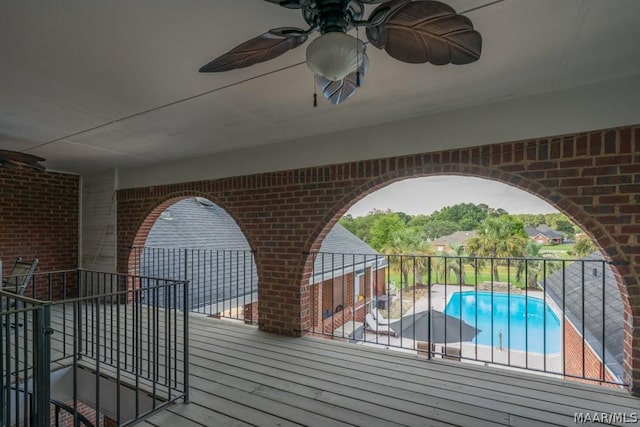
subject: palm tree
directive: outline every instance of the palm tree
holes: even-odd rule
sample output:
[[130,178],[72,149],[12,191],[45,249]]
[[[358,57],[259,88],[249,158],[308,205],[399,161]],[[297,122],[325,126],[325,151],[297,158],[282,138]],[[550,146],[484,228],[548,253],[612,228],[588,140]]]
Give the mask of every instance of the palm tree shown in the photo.
[[576,238],[576,241],[573,249],[577,257],[581,258],[586,256],[590,254],[596,250],[596,248],[594,244],[588,236],[583,234]]
[[461,245],[452,246],[453,252],[452,256],[444,257],[438,260],[436,274],[440,273],[446,281],[451,273],[456,277],[457,284],[464,285],[466,284],[466,274],[464,268],[465,264],[470,259],[462,257],[465,255],[465,247]]
[[387,242],[382,249],[383,253],[389,255],[389,262],[394,270],[400,272],[403,280],[402,287],[409,283],[409,274],[412,273],[422,276],[427,264],[427,260],[424,255],[428,253],[428,244],[424,236],[418,229],[405,227],[391,233]]
[[[538,277],[543,273],[548,275],[559,269],[562,264],[557,261],[553,261],[557,257],[549,253],[541,252],[542,245],[536,243],[536,242],[529,240],[525,248],[526,259],[519,260],[517,268],[516,277],[517,282],[526,279],[525,286],[531,288],[536,288],[538,283]],[[526,278],[522,277],[526,274]]]
[[468,240],[467,245],[467,250],[470,255],[492,258],[493,274],[493,280],[499,281],[498,265],[504,264],[504,260],[494,260],[494,258],[498,258],[521,257],[525,255],[524,248],[526,247],[527,237],[523,223],[509,215],[504,215],[499,217],[491,217],[486,219],[480,226],[477,231],[477,236]]

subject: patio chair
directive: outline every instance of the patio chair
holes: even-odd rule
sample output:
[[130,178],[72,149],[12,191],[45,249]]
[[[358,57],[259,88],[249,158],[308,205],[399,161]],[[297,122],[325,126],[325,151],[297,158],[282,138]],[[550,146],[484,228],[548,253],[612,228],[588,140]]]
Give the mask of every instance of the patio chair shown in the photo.
[[460,361],[461,359],[461,348],[448,346],[444,346],[443,351],[442,358],[445,359],[456,360]]
[[366,329],[369,331],[374,332],[378,334],[382,334],[386,335],[395,336],[395,331],[387,325],[382,325],[378,324],[371,313],[367,313],[365,317]]
[[415,344],[416,344],[417,354],[420,357],[429,357],[430,354],[432,358],[437,352],[437,348],[435,343],[433,343],[429,344],[429,342],[421,341],[416,341]]
[[383,326],[387,326],[395,321],[399,320],[400,319],[395,319],[385,318],[379,311],[376,306],[372,304],[371,307],[371,312],[372,316],[377,323],[379,325]]
[[28,284],[31,279],[36,267],[38,263],[38,259],[35,259],[31,262],[23,262],[22,258],[18,258],[15,263],[10,273],[4,278],[0,287],[1,290],[18,295],[23,295]]
[[391,281],[386,284],[387,289],[387,292],[389,296],[396,296],[398,291],[395,281]]
[[[18,295],[23,295],[28,284],[33,274],[38,263],[38,259],[34,259],[31,263],[22,261],[22,258],[18,258],[8,276],[1,281],[0,290]],[[18,305],[15,299],[4,295],[0,295],[0,312],[7,310],[16,309]],[[11,328],[23,329],[23,323],[14,321],[9,324]],[[3,327],[5,324],[3,321]]]

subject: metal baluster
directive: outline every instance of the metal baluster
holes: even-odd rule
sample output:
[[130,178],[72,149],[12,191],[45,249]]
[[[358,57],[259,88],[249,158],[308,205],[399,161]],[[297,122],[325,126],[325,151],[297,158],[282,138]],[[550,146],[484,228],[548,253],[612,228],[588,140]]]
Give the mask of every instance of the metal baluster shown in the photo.
[[601,377],[601,381],[605,381],[606,359],[606,312],[606,282],[605,265],[605,261],[602,261],[602,324],[602,362]]

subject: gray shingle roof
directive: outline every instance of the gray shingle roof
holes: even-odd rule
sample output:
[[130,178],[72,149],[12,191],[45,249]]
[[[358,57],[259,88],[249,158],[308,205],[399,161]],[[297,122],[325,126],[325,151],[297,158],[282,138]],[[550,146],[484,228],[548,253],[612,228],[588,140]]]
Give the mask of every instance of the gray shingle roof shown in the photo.
[[545,236],[550,239],[564,239],[565,235],[562,233],[552,229],[544,224],[542,224],[537,227],[527,226],[526,225],[525,230],[529,237],[532,238],[540,234]]
[[182,200],[169,207],[153,226],[147,238],[146,246],[151,247],[226,250],[244,250],[249,251],[250,247],[240,228],[230,215],[218,206],[204,199],[192,198]]
[[465,245],[469,239],[473,238],[477,236],[477,232],[472,230],[470,231],[458,231],[446,236],[442,236],[436,239],[431,244],[435,246],[442,245],[454,246],[459,245]]
[[565,234],[554,229],[553,229],[545,224],[540,224],[537,228],[538,230],[546,236],[550,238],[564,238]]
[[[167,209],[156,222],[150,230],[145,247],[140,258],[140,272],[142,276],[170,278],[190,281],[189,309],[214,313],[250,303],[256,299],[258,282],[257,271],[249,245],[241,230],[234,220],[221,208],[207,200],[191,198],[179,201]],[[176,303],[182,305],[181,292]]]
[[358,271],[364,269],[366,265],[375,264],[379,267],[387,266],[386,258],[367,244],[338,223],[334,227],[326,236],[321,246],[320,253],[316,254],[316,258],[314,262],[314,269],[311,283],[317,283],[332,277],[338,277],[345,273],[349,273],[354,270]]
[[525,230],[527,234],[530,238],[537,236],[540,233],[538,229],[532,226],[525,226]]
[[[610,267],[598,251],[578,261],[585,261],[572,263],[564,269],[565,283],[563,294],[563,271],[557,271],[546,278],[546,293],[562,308],[563,300],[566,310],[566,316],[581,334],[584,326],[584,338],[615,375],[622,379],[623,345],[623,307],[619,289]],[[603,356],[603,346],[605,350]]]
[[[249,244],[236,222],[221,208],[207,200],[192,198],[179,201],[166,210],[151,228],[140,259],[140,272],[142,276],[147,276],[190,280],[191,295],[188,300],[190,309],[202,308],[212,304],[224,304],[226,309],[249,303],[257,299],[258,277]],[[359,255],[355,256],[317,256],[314,266],[314,277],[328,274],[341,275],[343,269],[357,268],[366,258],[360,254],[374,255],[378,253],[338,223],[327,235],[321,246],[321,251]],[[366,262],[370,261],[375,257],[367,255]]]

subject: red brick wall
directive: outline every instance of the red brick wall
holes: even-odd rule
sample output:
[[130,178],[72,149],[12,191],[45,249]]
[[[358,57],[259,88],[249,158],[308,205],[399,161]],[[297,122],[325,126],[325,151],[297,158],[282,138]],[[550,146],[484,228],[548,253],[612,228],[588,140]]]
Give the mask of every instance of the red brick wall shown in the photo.
[[[3,275],[8,274],[18,256],[27,262],[36,258],[40,260],[36,270],[44,272],[78,268],[79,214],[79,176],[52,172],[33,172],[0,168],[0,258],[3,264]],[[41,292],[37,296],[44,297]]]
[[486,178],[509,184],[544,199],[574,220],[595,240],[605,255],[614,261],[613,270],[619,283],[625,308],[625,381],[633,381],[640,392],[640,247],[637,237],[640,231],[640,126],[599,131],[427,153],[238,177],[118,191],[118,263],[120,271],[126,271],[130,249],[145,218],[158,206],[177,197],[203,195],[225,209],[236,220],[256,254],[256,261],[260,283],[259,296],[260,326],[263,330],[297,335],[311,322],[309,283],[312,261],[307,253],[319,249],[323,238],[349,207],[366,195],[395,181],[411,177],[451,174]]
[[[94,426],[98,427],[117,426],[117,423],[101,414],[97,424],[96,421],[96,411],[92,407],[81,402],[77,402],[78,413],[87,418]],[[58,415],[58,426],[63,427],[74,427],[74,414],[60,409]],[[50,415],[51,425],[55,425],[56,417],[56,407],[52,404],[49,411],[51,411]],[[73,408],[73,401],[66,401],[65,404],[71,408]]]
[[323,319],[322,326],[315,330],[316,333],[331,334],[336,329],[352,321],[363,323],[366,315],[366,309],[370,304],[369,300],[366,303],[362,302],[355,307],[349,307],[337,313],[335,313],[330,317]]
[[[565,343],[564,347],[565,367],[565,374],[596,379],[602,378],[603,370],[605,380],[611,382],[617,381],[604,366],[601,360],[596,354],[590,346],[583,342],[582,336],[568,320],[564,325],[564,331]],[[596,384],[604,384],[599,381],[582,380],[570,377],[567,377],[567,379]],[[614,387],[618,386],[610,385]]]
[[254,301],[253,303],[245,305],[243,311],[243,318],[245,323],[250,324],[257,324],[259,321],[258,303]]
[[376,270],[374,278],[374,289],[376,289],[375,294],[377,295],[381,295],[385,294],[387,289],[386,282],[386,275],[387,271],[386,268]]
[[347,274],[327,280],[322,283],[322,299],[321,310],[323,311],[328,310],[333,313],[338,305],[344,308],[353,306],[354,292],[353,273],[347,273]]

